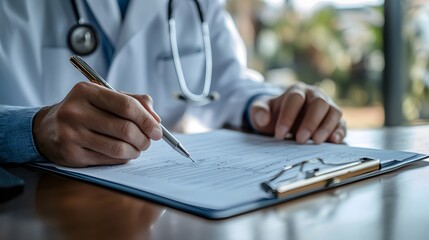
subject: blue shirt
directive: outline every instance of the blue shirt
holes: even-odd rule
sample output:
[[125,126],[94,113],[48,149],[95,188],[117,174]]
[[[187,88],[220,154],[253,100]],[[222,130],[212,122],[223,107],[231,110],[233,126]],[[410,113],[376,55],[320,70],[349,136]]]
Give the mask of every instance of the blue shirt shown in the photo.
[[33,138],[32,132],[33,116],[39,111],[40,107],[21,107],[0,105],[0,162],[8,162],[21,163],[40,160],[42,159],[37,150]]

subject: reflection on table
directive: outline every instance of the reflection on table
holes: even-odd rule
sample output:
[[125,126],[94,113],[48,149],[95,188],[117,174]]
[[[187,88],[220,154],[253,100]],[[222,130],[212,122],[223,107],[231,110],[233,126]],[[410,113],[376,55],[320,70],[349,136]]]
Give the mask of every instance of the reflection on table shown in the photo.
[[35,204],[37,213],[41,220],[45,222],[49,232],[58,233],[58,238],[80,239],[84,236],[88,239],[99,239],[103,238],[116,239],[132,239],[143,236],[152,226],[162,214],[162,210],[147,202],[137,200],[126,195],[120,194],[115,194],[105,189],[88,184],[76,184],[75,181],[48,174],[42,174],[36,187]]

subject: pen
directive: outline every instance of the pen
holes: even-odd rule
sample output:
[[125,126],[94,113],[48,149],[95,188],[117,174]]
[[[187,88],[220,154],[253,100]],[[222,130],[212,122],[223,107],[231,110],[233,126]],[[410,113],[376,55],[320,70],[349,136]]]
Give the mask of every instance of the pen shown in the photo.
[[[88,78],[88,80],[94,83],[105,87],[114,91],[115,91],[97,72],[93,69],[81,58],[78,56],[74,55],[70,57],[70,62],[84,75]],[[161,124],[160,125],[163,134],[162,139],[168,143],[173,149],[182,155],[189,158],[194,162],[194,161],[190,156],[189,152],[187,152],[183,145]]]

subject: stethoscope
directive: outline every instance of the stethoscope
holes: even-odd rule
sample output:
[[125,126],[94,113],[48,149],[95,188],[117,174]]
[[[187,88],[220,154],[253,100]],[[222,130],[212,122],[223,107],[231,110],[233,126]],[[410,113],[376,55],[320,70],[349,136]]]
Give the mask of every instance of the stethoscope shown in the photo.
[[[200,106],[208,104],[219,99],[219,94],[215,92],[210,93],[212,77],[212,56],[210,34],[208,24],[203,13],[201,6],[198,0],[194,0],[198,13],[199,19],[201,22],[201,28],[203,40],[205,59],[205,73],[203,89],[201,93],[196,94],[189,90],[185,78],[178,48],[176,25],[176,22],[173,15],[173,0],[169,0],[168,7],[169,38],[174,65],[181,93],[175,94],[177,98],[194,105]],[[72,7],[76,22],[68,32],[67,41],[69,49],[77,55],[84,56],[92,54],[97,48],[99,44],[99,38],[94,26],[86,22],[80,14],[77,4],[77,0],[71,0]]]
[[70,29],[68,32],[67,41],[69,49],[74,53],[81,56],[91,55],[98,47],[98,36],[94,26],[90,24],[85,22],[84,18],[80,14],[76,1],[77,0],[71,0],[72,7],[76,22]]

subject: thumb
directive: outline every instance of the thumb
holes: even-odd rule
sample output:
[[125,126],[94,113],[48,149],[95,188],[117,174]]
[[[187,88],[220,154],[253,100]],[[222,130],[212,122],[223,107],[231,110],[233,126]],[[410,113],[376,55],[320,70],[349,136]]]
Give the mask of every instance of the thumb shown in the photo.
[[267,101],[263,101],[259,100],[260,101],[256,101],[252,104],[250,112],[250,116],[251,122],[254,128],[259,131],[265,132],[268,129],[266,129],[271,121],[271,114],[270,107]]

